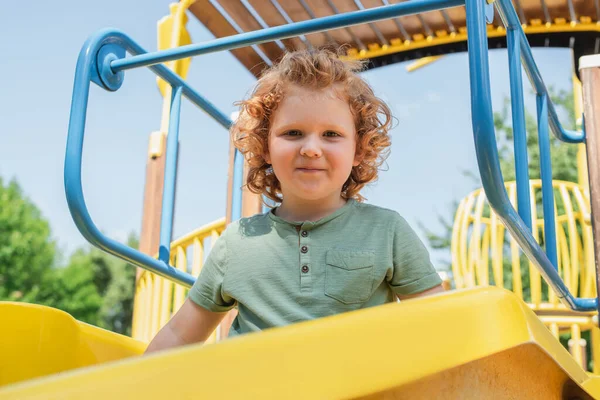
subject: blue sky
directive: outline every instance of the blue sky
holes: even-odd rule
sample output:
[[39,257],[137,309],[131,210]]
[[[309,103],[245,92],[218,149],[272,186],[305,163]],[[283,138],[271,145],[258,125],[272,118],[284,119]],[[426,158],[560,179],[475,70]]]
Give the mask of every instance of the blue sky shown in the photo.
[[[2,5],[5,17],[0,27],[0,72],[2,87],[0,98],[0,175],[5,179],[16,178],[29,198],[36,203],[51,224],[53,235],[65,255],[86,243],[71,219],[65,199],[63,183],[63,163],[75,65],[80,48],[90,34],[104,27],[120,28],[148,50],[156,50],[156,22],[169,12],[169,2],[156,0],[140,3],[129,0],[94,2],[64,0],[59,3],[39,2],[32,8],[29,3],[9,2]],[[406,64],[398,64],[367,72],[365,76],[379,95],[389,103],[398,121],[392,135],[392,153],[378,183],[364,191],[369,202],[397,210],[404,215],[423,239],[418,221],[432,229],[439,229],[437,213],[447,215],[452,200],[462,198],[475,188],[473,181],[463,176],[462,170],[477,170],[471,129],[468,63],[466,53],[448,56],[416,72],[406,73]],[[100,229],[113,238],[124,240],[129,232],[140,231],[146,155],[149,134],[160,128],[162,100],[153,74],[146,68],[126,72],[124,85],[117,93],[108,93],[93,85],[90,98],[84,148],[83,187],[91,216]],[[225,209],[228,142],[227,132],[196,107],[185,102],[182,110],[180,158],[174,232],[174,238],[223,216]],[[194,58],[188,77],[190,83],[227,114],[235,110],[233,102],[245,96],[255,80],[228,52]],[[543,49],[533,51],[547,85],[568,89],[571,85],[571,58],[568,49]],[[497,111],[509,90],[506,51],[494,50],[490,55],[493,101]],[[210,40],[212,35],[191,16],[188,28],[194,42]],[[444,254],[433,253],[434,261],[448,257]]]

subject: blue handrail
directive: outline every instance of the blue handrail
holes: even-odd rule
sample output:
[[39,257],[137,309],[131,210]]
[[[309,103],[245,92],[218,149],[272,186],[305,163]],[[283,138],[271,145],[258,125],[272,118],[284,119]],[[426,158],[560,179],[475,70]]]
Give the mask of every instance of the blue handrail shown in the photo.
[[[527,155],[519,58],[538,96],[538,117],[540,128],[540,138],[547,137],[548,127],[558,139],[572,144],[584,141],[584,133],[565,130],[561,125],[535,62],[525,35],[510,0],[496,0],[495,5],[506,27],[509,52],[517,176],[519,216],[509,201],[500,168],[492,114],[485,15],[485,0],[413,0],[407,2],[306,21],[239,34],[202,43],[149,53],[125,34],[115,29],[101,31],[89,38],[81,50],[76,70],[67,143],[65,166],[65,189],[70,211],[79,230],[88,241],[106,251],[131,263],[188,286],[193,283],[194,278],[169,266],[169,248],[172,231],[173,202],[175,189],[180,97],[185,97],[206,112],[224,127],[228,129],[232,121],[173,72],[160,63],[173,60],[252,45],[280,39],[407,15],[465,5],[467,18],[473,132],[478,162],[484,189],[491,206],[504,223],[530,260],[540,268],[542,274],[564,303],[576,310],[587,311],[596,309],[598,300],[574,298],[561,279],[556,268],[556,240],[554,235],[552,183],[549,159],[549,144],[540,140],[542,163],[543,198],[546,222],[546,255],[532,236],[528,188]],[[81,187],[81,170],[82,150],[90,82],[95,83],[107,90],[118,90],[122,82],[125,70],[147,66],[172,86],[173,92],[169,138],[167,146],[167,162],[159,260],[155,259],[106,237],[99,231],[88,213]],[[236,152],[235,157],[233,218],[239,218],[241,210],[242,155]],[[132,57],[125,57],[127,51]]]
[[[491,206],[530,260],[537,266],[544,277],[563,303],[578,311],[591,311],[597,309],[597,299],[585,298],[574,298],[559,275],[556,266],[556,245],[554,221],[553,197],[549,153],[548,124],[559,139],[569,142],[580,142],[584,139],[582,133],[566,131],[561,127],[546,89],[532,56],[530,48],[510,0],[497,0],[495,4],[507,28],[513,30],[520,42],[520,46],[510,46],[508,52],[521,50],[520,58],[538,95],[538,113],[541,156],[542,181],[547,255],[535,240],[529,228],[510,203],[506,192],[500,167],[493,120],[490,86],[488,51],[484,7],[484,0],[466,0],[471,96],[472,119],[476,153],[484,190]],[[523,180],[524,173],[516,177]],[[521,146],[527,146],[523,140]],[[518,79],[511,75],[511,80]],[[517,53],[511,57],[519,57]]]

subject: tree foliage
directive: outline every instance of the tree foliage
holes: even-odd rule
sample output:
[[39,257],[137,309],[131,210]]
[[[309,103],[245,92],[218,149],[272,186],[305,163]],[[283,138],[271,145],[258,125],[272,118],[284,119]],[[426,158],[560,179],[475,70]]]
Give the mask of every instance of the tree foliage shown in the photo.
[[[0,300],[31,302],[61,309],[73,315],[76,319],[120,333],[130,334],[135,286],[136,269],[127,263],[90,246],[79,248],[70,257],[65,266],[58,265],[56,244],[51,237],[51,232],[48,220],[44,219],[39,210],[23,193],[15,179],[5,185],[0,177]],[[127,244],[135,249],[138,245],[137,236],[131,233]]]
[[[505,98],[501,111],[494,113],[494,123],[496,130],[500,165],[505,182],[515,180],[515,166],[513,148],[513,139],[512,118],[510,100]],[[550,133],[552,175],[553,179],[573,182],[577,182],[578,177],[577,166],[577,156],[578,146],[561,142]],[[440,231],[435,232],[421,225],[431,248],[448,252],[448,256],[444,258],[442,268],[450,269],[450,251],[453,223],[459,201],[455,200],[447,215],[440,215],[438,218],[442,227]],[[526,109],[525,114],[529,171],[529,179],[540,179],[540,159],[536,112]],[[550,90],[552,100],[563,124],[566,129],[574,129],[576,120],[574,112],[572,91],[561,91],[557,92]],[[474,189],[481,186],[479,174],[472,171],[465,171],[464,175],[474,181]],[[538,216],[543,214],[541,207],[538,211]],[[528,282],[528,274],[522,278]],[[542,206],[538,198],[538,205]]]

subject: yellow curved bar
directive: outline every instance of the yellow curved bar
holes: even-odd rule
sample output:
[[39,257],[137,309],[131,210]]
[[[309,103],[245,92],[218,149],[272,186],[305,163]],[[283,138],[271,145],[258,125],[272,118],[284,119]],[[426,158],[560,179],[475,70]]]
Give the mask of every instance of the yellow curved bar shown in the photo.
[[[574,322],[572,313],[561,304],[555,294],[542,281],[540,273],[534,265],[523,257],[515,241],[505,229],[487,203],[483,204],[484,194],[481,188],[468,195],[461,201],[457,210],[452,235],[452,268],[456,288],[467,288],[492,285],[512,290],[517,296],[527,302],[532,309],[540,314],[542,320],[556,337],[563,332],[572,334],[571,350],[578,363],[587,362],[581,354],[586,345],[592,345],[592,360],[600,360],[597,356],[600,346],[596,325],[591,322],[591,316],[581,314],[582,318]],[[571,292],[583,297],[596,297],[594,256],[590,219],[589,192],[574,182],[554,181],[555,213],[559,267],[559,274]],[[543,235],[544,220],[538,216],[538,205],[534,202],[541,189],[541,180],[531,180],[530,185],[532,224],[532,233],[537,242]],[[516,182],[506,182],[506,187],[511,204],[516,205]],[[580,333],[592,330],[592,343],[584,343]],[[521,278],[529,275],[529,285],[524,285]],[[511,281],[503,279],[508,272],[512,277]],[[493,282],[487,275],[488,269],[492,272]],[[510,263],[503,263],[505,254]],[[594,362],[594,369],[600,369]]]
[[510,292],[492,287],[450,292],[430,297],[356,311],[248,335],[207,346],[193,345],[140,358],[135,358],[0,389],[0,400],[18,399],[25,400],[45,398],[76,399],[138,398],[151,399],[171,398],[302,399],[350,399],[521,398],[525,393],[528,399],[592,398],[600,393],[592,378],[581,368],[528,307]]
[[[497,217],[492,210],[489,218],[482,215],[489,210],[482,188],[470,193],[460,204],[457,213],[452,235],[453,263],[453,271],[457,289],[489,284],[487,271],[491,266],[495,286],[504,287],[502,280],[504,265],[494,261],[507,251],[504,246],[506,242],[510,241],[511,271],[513,277],[512,290],[522,295],[522,285],[519,278],[524,272],[518,252],[514,248],[516,244],[501,224],[495,223]],[[557,201],[562,207],[561,213],[556,215],[557,227],[557,237],[560,257],[560,273],[568,288],[574,293],[578,293],[580,288],[585,288],[586,296],[595,297],[594,279],[593,262],[590,258],[593,254],[589,250],[591,244],[591,227],[589,223],[581,223],[589,213],[589,197],[576,183],[559,181],[554,181],[553,185],[557,196]],[[542,293],[541,278],[536,268],[528,262],[527,268],[530,276],[531,302],[534,308],[547,308],[551,304],[542,298],[548,298],[548,293]],[[543,229],[544,219],[537,216],[537,205],[532,202],[532,234],[537,240]],[[534,200],[541,189],[541,180],[532,180],[530,185],[531,197]],[[515,182],[507,182],[506,186],[510,201],[514,204],[516,196]],[[555,309],[565,309],[557,301]]]

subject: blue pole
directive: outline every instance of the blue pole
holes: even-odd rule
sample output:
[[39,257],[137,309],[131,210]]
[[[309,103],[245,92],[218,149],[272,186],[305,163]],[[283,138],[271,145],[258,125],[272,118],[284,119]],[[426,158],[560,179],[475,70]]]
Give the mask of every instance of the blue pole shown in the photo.
[[557,255],[557,250],[554,207],[554,198],[552,177],[551,154],[548,125],[548,99],[545,94],[536,96],[538,120],[538,131],[540,158],[540,163],[542,186],[542,197],[544,220],[544,238],[546,253],[553,266],[558,270]]
[[527,142],[524,108],[520,53],[520,41],[517,33],[514,28],[507,29],[507,35],[509,66],[511,98],[511,106],[513,126],[514,152],[516,176],[517,194],[518,212],[524,222],[531,232],[531,208],[528,165]]
[[169,266],[170,256],[170,245],[172,238],[172,233],[176,187],[179,133],[179,126],[181,103],[183,87],[174,87],[172,91],[170,110],[169,129],[167,137],[166,156],[161,218],[159,254],[159,259]]
[[233,49],[297,36],[304,34],[313,33],[386,19],[400,16],[440,10],[463,5],[465,0],[412,0],[391,5],[345,13],[341,14],[258,30],[216,39],[208,42],[188,45],[166,50],[134,56],[113,61],[110,65],[114,72],[156,64],[187,57],[191,57],[214,52]]

